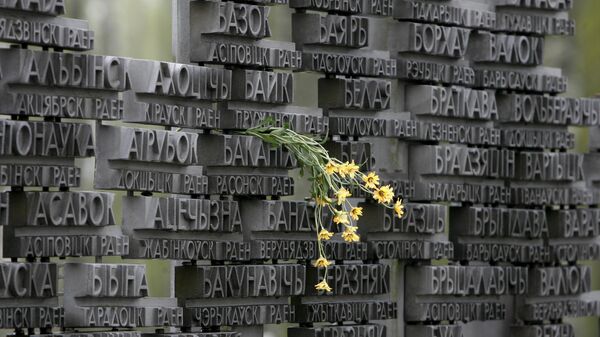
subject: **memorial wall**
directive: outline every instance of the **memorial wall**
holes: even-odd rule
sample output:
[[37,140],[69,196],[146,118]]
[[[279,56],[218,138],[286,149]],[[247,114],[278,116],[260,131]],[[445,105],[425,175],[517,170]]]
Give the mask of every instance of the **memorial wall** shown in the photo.
[[[0,0],[0,105],[0,221],[4,262],[0,262],[0,329],[15,336],[58,337],[261,337],[276,323],[279,337],[575,337],[574,327],[562,319],[600,316],[600,292],[592,289],[592,268],[584,262],[600,258],[600,98],[564,97],[568,82],[559,69],[544,66],[544,43],[546,36],[571,36],[577,31],[568,13],[574,0],[172,0],[172,13],[174,63],[94,54],[95,35],[85,20],[66,17],[64,0]],[[324,253],[331,262],[326,272],[314,263],[321,255],[315,222],[339,233],[331,213],[320,214],[306,190],[308,181],[298,174],[299,160],[289,151],[242,132],[266,124],[321,138],[331,157],[360,164],[361,175],[375,172],[406,204],[401,218],[359,189],[351,190],[350,202],[364,212],[358,223],[359,242],[348,242],[337,234],[323,244]],[[169,297],[153,297],[145,261],[169,261]],[[291,8],[282,21],[291,31],[291,41],[274,41],[271,11],[276,6]],[[590,154],[574,153],[575,135],[569,126],[590,127]],[[319,97],[312,106],[300,105],[300,86],[315,88]],[[82,158],[94,158],[93,171],[81,166]],[[323,278],[332,291],[314,288]],[[93,188],[82,188],[82,179],[93,179]]]

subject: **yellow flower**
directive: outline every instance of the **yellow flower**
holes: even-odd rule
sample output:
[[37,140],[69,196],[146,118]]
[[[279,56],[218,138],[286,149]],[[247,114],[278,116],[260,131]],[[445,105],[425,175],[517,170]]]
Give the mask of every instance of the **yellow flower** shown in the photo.
[[315,267],[320,268],[325,268],[327,267],[332,263],[326,259],[322,257],[318,258],[314,264]]
[[362,179],[365,184],[365,187],[371,189],[376,189],[379,185],[379,177],[376,173],[372,172],[370,172],[366,175],[362,175]]
[[361,215],[362,217],[363,212],[363,208],[361,207],[353,207],[350,212],[350,215],[353,220],[358,220]]
[[331,161],[330,161],[326,164],[325,169],[326,173],[330,175],[331,175],[339,171],[339,167],[338,166],[335,162]]
[[315,197],[315,203],[319,206],[325,206],[331,203],[333,201],[330,198],[326,197],[323,198],[319,197]]
[[358,172],[359,168],[359,166],[355,164],[354,160],[353,159],[351,163],[346,162],[344,165],[344,170],[345,174],[351,177],[352,177]]
[[403,217],[404,213],[404,206],[402,203],[402,199],[398,199],[395,203],[394,206],[394,210],[396,214],[397,214],[399,218]]
[[394,192],[392,188],[388,185],[386,185],[376,189],[373,193],[373,198],[382,204],[386,204],[392,201],[392,200],[394,196]]
[[349,224],[348,214],[345,212],[336,212],[336,214],[333,219],[334,223],[339,224]]
[[353,226],[349,226],[341,235],[343,239],[347,242],[358,242],[360,239],[359,235],[356,234],[356,229],[352,229],[348,228]]
[[352,226],[348,225],[344,227],[347,228],[344,230],[351,232],[356,232],[358,228],[357,226]]
[[346,162],[339,165],[338,166],[337,173],[341,176],[339,177],[345,178],[347,174],[347,168],[348,162]]
[[334,233],[331,232],[325,229],[322,229],[318,234],[318,238],[321,240],[330,240]]
[[336,192],[335,193],[337,200],[337,204],[339,205],[343,204],[346,200],[346,198],[351,196],[351,194],[348,190],[343,187]]
[[332,288],[327,284],[328,283],[324,280],[319,283],[315,285],[315,289],[318,290],[323,290],[329,292],[333,291],[332,290]]

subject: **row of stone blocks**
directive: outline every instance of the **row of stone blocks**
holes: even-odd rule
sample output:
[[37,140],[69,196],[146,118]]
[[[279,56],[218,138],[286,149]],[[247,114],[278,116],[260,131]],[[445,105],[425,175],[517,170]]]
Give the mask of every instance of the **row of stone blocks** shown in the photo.
[[[247,326],[267,324],[383,320],[397,318],[397,303],[379,295],[388,295],[395,285],[390,283],[391,267],[384,264],[366,264],[358,263],[333,266],[328,278],[334,289],[335,300],[324,302],[320,298],[323,294],[306,285],[316,282],[319,273],[314,267],[297,264],[255,265],[199,265],[186,263],[175,268],[176,298],[151,298],[144,265],[130,264],[66,263],[61,267],[64,278],[61,293],[59,289],[59,266],[54,263],[1,263],[2,278],[7,281],[2,285],[2,327],[22,329],[41,328],[83,328],[196,327],[209,328],[219,326]],[[554,320],[561,316],[577,312],[596,315],[597,293],[591,291],[591,268],[586,266],[542,267],[529,269],[525,267],[503,266],[409,266],[403,273],[406,281],[405,320],[409,322],[428,321],[463,321],[504,319],[507,310],[516,310],[518,317],[525,321]],[[511,296],[528,296],[532,298],[550,296],[563,297],[578,296],[568,301],[580,301],[576,307],[564,307],[559,313],[546,303],[537,303],[526,300],[514,309],[506,300]],[[449,303],[441,304],[439,300],[475,295],[483,301],[458,303],[454,309]],[[352,295],[370,295],[372,300],[352,300]],[[237,304],[218,303],[216,299],[229,299]],[[25,300],[31,301],[28,307],[21,306]]]

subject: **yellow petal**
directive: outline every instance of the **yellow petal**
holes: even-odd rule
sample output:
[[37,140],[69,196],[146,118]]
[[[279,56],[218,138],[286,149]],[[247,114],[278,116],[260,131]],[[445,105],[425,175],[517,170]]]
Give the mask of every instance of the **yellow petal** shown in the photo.
[[404,206],[402,203],[402,199],[398,199],[394,205],[394,210],[398,217],[402,217],[404,214]]
[[331,263],[326,259],[322,257],[318,258],[314,264],[315,267],[320,268],[324,268],[328,267]]
[[327,174],[331,175],[337,172],[338,172],[339,168],[338,168],[337,164],[331,161],[325,165],[325,170]]
[[323,290],[329,292],[333,289],[327,284],[328,283],[324,280],[319,283],[315,285],[316,290]]
[[342,233],[342,238],[347,242],[358,242],[360,239],[359,235],[358,235],[354,232],[356,231],[346,230]]
[[377,176],[374,172],[370,172],[366,175],[362,175],[362,179],[366,188],[370,189],[374,189],[378,187],[379,185],[379,176]]
[[339,224],[349,224],[348,214],[345,212],[337,212],[333,219],[334,223]]
[[323,229],[319,232],[318,237],[321,240],[330,240],[333,235],[333,233],[325,229]]
[[343,204],[346,200],[347,198],[351,196],[351,194],[346,188],[342,187],[337,191],[335,193],[337,200],[337,204],[339,205]]
[[350,215],[353,220],[358,220],[361,215],[362,217],[363,212],[363,208],[361,207],[353,207],[350,212]]
[[319,197],[315,197],[315,203],[320,206],[325,206],[331,203],[331,199],[327,197],[322,197],[324,198]]

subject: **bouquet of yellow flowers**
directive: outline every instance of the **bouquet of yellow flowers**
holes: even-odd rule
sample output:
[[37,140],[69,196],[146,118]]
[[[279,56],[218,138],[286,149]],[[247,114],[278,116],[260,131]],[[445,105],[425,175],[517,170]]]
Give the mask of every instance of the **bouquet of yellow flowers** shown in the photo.
[[302,175],[308,174],[308,178],[311,183],[310,194],[315,203],[315,217],[319,255],[314,265],[319,268],[326,268],[322,281],[315,285],[316,290],[331,291],[331,287],[327,283],[327,267],[332,263],[326,258],[323,242],[331,239],[336,234],[326,229],[322,222],[324,209],[329,210],[333,215],[333,222],[344,228],[341,234],[342,239],[347,242],[360,242],[356,223],[363,214],[363,207],[355,207],[347,200],[352,196],[350,190],[357,188],[372,196],[378,203],[394,210],[398,217],[402,217],[404,213],[404,206],[401,199],[394,200],[395,194],[393,188],[388,185],[381,186],[379,176],[373,172],[365,174],[360,171],[360,167],[354,162],[342,162],[335,158],[331,158],[321,142],[315,137],[299,134],[289,128],[266,125],[262,125],[245,131],[244,134],[257,137],[270,144],[284,147],[297,158]]

